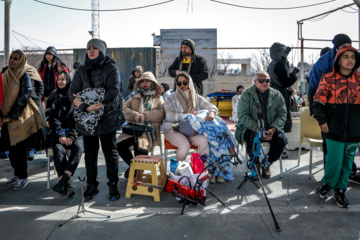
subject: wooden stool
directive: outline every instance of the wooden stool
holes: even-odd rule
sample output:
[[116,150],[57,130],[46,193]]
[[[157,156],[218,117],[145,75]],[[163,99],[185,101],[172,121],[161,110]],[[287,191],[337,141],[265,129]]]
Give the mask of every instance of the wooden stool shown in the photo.
[[[150,183],[154,185],[161,186],[165,186],[166,178],[162,158],[158,156],[139,155],[134,157],[131,161],[129,175],[125,197],[130,198],[132,194],[137,194],[149,196],[153,196],[155,201],[160,202],[160,189],[156,189],[143,186],[133,186],[133,182],[140,181],[146,183]],[[151,171],[151,174],[143,174],[144,170],[148,170]],[[137,174],[134,179],[135,169]],[[160,175],[158,175],[158,170],[160,170]],[[146,180],[142,179],[146,176]]]

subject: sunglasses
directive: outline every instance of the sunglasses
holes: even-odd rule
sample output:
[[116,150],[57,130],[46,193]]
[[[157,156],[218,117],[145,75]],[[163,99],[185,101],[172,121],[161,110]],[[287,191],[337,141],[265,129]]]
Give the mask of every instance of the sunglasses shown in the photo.
[[263,82],[268,83],[270,82],[270,79],[256,79],[260,82],[258,83],[265,83]]
[[182,81],[184,82],[178,81],[177,84],[179,86],[184,85],[184,86],[188,85],[188,81]]

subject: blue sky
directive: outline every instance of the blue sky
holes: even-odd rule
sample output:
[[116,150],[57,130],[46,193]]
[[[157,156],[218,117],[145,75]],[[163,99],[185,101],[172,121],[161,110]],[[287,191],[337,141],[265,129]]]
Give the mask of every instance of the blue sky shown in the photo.
[[[151,33],[160,34],[160,29],[177,28],[218,28],[218,47],[270,47],[273,42],[280,42],[290,46],[300,46],[297,36],[297,21],[354,2],[350,0],[337,0],[326,4],[313,7],[293,10],[283,10],[271,11],[246,9],[224,5],[207,0],[189,0],[194,9],[187,12],[188,0],[176,0],[169,3],[153,7],[129,11],[107,12],[100,12],[100,37],[106,41],[109,47],[151,47],[153,42]],[[57,48],[74,48],[85,47],[86,43],[90,38],[88,32],[91,28],[91,12],[68,10],[45,5],[31,0],[13,0],[12,13],[12,30],[32,38],[47,42],[44,43],[31,39],[32,43],[19,35],[11,36],[11,48],[21,48],[21,45],[34,46],[34,44],[44,49],[49,45],[53,45]],[[303,33],[305,38],[331,39],[338,33],[346,33],[354,40],[358,39],[359,20],[357,13],[347,13],[356,11],[357,7],[353,9],[348,8],[346,12],[340,10],[319,21],[314,22],[306,21],[303,26]],[[323,2],[327,0],[305,0],[299,1],[277,0],[221,0],[225,2],[241,5],[257,7],[292,7]],[[130,8],[162,2],[167,0],[100,0],[100,9]],[[91,0],[41,0],[48,3],[77,8],[91,9]],[[3,36],[4,28],[4,2],[0,0],[0,50],[4,49],[4,40]],[[312,47],[319,47],[332,46],[331,42],[305,42],[305,46]],[[233,54],[238,57],[245,57],[249,56],[250,51],[236,50]],[[305,51],[306,55],[320,51]],[[299,58],[299,51],[294,51],[295,57]],[[358,48],[358,43],[353,44]]]

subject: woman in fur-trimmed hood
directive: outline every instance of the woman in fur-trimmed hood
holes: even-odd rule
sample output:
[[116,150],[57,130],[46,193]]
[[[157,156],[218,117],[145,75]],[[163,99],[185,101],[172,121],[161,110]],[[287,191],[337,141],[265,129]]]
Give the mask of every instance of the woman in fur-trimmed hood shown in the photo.
[[[134,86],[135,90],[131,93],[130,98],[124,105],[123,110],[125,117],[130,124],[141,125],[146,127],[144,133],[139,137],[137,137],[137,146],[134,145],[136,140],[133,135],[122,133],[117,140],[117,149],[121,158],[129,165],[133,156],[129,148],[130,146],[134,146],[135,152],[135,156],[143,154],[147,155],[149,151],[152,151],[155,146],[161,144],[161,137],[160,126],[162,121],[165,117],[164,108],[164,102],[161,95],[161,89],[159,84],[151,72],[144,72]],[[126,179],[128,176],[129,168],[125,174]]]

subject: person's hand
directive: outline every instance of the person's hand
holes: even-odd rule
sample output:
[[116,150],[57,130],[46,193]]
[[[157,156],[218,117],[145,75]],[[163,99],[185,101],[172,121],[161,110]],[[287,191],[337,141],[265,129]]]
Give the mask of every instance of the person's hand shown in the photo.
[[267,130],[265,130],[265,141],[269,141],[272,140],[273,134],[273,130],[271,129]]
[[69,138],[66,138],[66,146],[71,146],[73,142],[73,140]]
[[327,123],[323,123],[325,124],[320,125],[321,131],[325,132],[323,133],[328,133],[329,131],[329,129]]
[[1,126],[6,123],[10,121],[10,119],[6,117],[2,117],[4,118],[0,118],[0,126]]
[[47,128],[51,128],[50,127],[49,121],[46,121],[46,124],[45,124]]
[[215,117],[215,115],[214,111],[210,111],[208,115],[206,116],[205,121],[213,121]]
[[66,140],[67,142],[66,137],[61,137],[60,139],[59,137],[59,142],[64,145],[66,145]]
[[79,108],[82,103],[83,105],[83,102],[79,100],[79,99],[76,94],[74,94],[72,95],[76,98],[73,100],[73,104],[77,107]]
[[98,111],[96,110],[102,109],[100,108],[104,105],[101,103],[97,103],[99,104],[93,104],[87,107],[87,111],[89,112],[94,111]]

